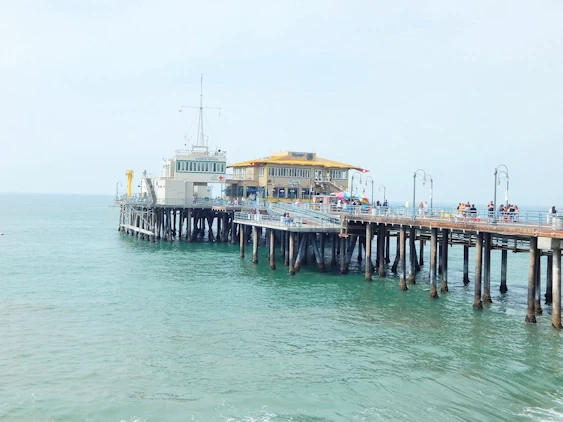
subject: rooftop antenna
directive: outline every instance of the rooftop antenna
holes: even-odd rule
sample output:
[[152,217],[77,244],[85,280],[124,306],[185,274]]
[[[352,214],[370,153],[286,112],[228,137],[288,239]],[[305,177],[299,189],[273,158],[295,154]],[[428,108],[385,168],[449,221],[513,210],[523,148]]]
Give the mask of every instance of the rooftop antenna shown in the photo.
[[[203,102],[203,75],[201,75],[200,82],[200,103],[199,107],[193,106],[181,106],[179,111],[181,112],[183,108],[199,108],[199,116],[197,136],[195,144],[194,143],[193,148],[201,149],[207,152],[208,150],[208,137],[204,137],[203,116],[203,109],[204,111]],[[205,107],[205,109],[210,109],[219,110],[219,114],[221,109],[222,108],[214,107]]]

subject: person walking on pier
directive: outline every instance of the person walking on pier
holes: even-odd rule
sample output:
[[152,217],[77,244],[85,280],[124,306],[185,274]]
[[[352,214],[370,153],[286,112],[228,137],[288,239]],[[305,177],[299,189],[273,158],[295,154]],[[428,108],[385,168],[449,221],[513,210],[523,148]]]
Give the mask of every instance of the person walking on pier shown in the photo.
[[553,219],[553,218],[557,216],[557,210],[555,206],[553,206],[548,210],[547,219],[547,224],[551,224]]

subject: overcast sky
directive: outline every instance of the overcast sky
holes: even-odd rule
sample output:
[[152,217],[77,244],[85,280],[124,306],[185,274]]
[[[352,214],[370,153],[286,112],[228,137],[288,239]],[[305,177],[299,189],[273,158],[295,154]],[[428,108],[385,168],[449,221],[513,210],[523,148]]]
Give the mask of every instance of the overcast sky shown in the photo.
[[[283,150],[306,151],[366,168],[378,184],[385,184],[390,201],[405,201],[412,197],[413,171],[421,167],[434,177],[434,202],[470,201],[482,204],[492,198],[494,168],[500,164],[509,166],[511,203],[563,206],[562,172],[563,148],[563,1],[548,1],[298,1],[75,0],[0,0],[0,191],[113,194],[126,169],[159,171],[163,159],[184,145],[186,133],[195,138],[194,112],[177,113],[180,105],[198,104],[200,74],[204,75],[204,103],[222,108],[221,114],[209,111],[210,144],[226,150],[231,163]],[[420,200],[429,194],[427,187],[419,186]]]

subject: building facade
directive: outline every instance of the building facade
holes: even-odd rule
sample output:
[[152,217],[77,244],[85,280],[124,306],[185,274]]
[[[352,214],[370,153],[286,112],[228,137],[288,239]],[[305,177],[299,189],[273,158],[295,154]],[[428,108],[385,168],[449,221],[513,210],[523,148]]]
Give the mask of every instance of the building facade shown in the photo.
[[352,165],[318,157],[316,153],[296,152],[282,152],[273,154],[266,158],[257,159],[238,163],[227,166],[233,170],[232,176],[226,179],[225,195],[228,199],[254,197],[266,198],[270,200],[285,199],[310,199],[315,195],[323,194],[328,195],[333,192],[348,191],[349,170],[356,169],[363,171]]

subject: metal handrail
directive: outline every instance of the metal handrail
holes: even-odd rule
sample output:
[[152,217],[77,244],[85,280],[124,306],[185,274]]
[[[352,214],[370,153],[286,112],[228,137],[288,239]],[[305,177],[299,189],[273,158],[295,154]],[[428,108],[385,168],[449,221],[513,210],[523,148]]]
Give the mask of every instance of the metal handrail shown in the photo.
[[327,220],[312,222],[299,216],[287,217],[279,216],[281,217],[272,217],[266,214],[242,212],[234,212],[234,222],[245,222],[252,221],[265,223],[269,225],[280,227],[311,227],[336,228],[340,228],[340,224],[331,223]]

